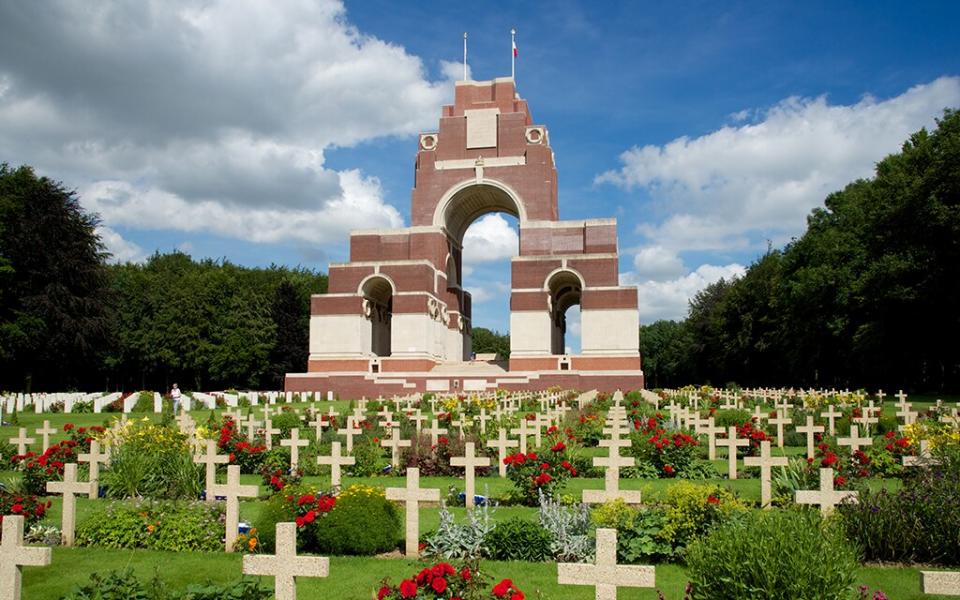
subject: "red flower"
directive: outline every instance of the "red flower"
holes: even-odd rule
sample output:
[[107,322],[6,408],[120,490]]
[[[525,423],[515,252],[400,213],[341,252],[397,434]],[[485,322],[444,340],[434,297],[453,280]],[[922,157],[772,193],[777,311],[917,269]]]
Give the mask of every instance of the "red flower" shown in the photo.
[[377,600],[383,600],[389,593],[390,595],[391,590],[388,586],[382,586],[378,592],[377,596]]
[[71,423],[66,423],[63,427],[63,432],[67,432],[71,431],[74,427],[75,426]]
[[510,600],[525,600],[525,598],[524,594],[520,591],[516,591],[510,596]]
[[407,579],[402,581],[399,587],[402,598],[413,598],[417,593],[417,586],[415,582],[411,580]]
[[493,587],[492,592],[498,598],[506,596],[510,589],[513,585],[511,579],[505,579]]
[[472,577],[472,575],[470,571],[467,567],[465,567],[461,570],[460,574],[461,578],[465,580],[466,581],[470,581]]
[[549,470],[551,465],[549,463],[545,462],[539,465],[540,470],[545,471]]
[[711,495],[707,497],[707,502],[710,504],[719,505],[720,503],[720,499],[712,495]]
[[20,514],[23,510],[23,505],[18,503],[19,504],[16,504],[12,505],[11,510],[10,508],[12,514],[17,515],[15,514]]
[[671,465],[667,464],[668,465],[664,465],[664,472],[668,474],[672,474],[674,473],[674,469]]
[[844,485],[847,483],[846,479],[842,476],[839,475],[835,477],[834,481],[834,485],[839,487]]
[[553,453],[562,452],[566,447],[563,442],[557,442],[551,449]]
[[436,577],[431,583],[431,587],[436,593],[441,594],[447,589],[447,580],[441,577]]
[[887,439],[891,439],[895,436],[895,432],[891,431],[887,431],[885,434],[885,436]]
[[448,438],[444,436],[440,436],[439,438],[438,436],[438,444],[441,445],[447,445],[449,444],[449,440]]

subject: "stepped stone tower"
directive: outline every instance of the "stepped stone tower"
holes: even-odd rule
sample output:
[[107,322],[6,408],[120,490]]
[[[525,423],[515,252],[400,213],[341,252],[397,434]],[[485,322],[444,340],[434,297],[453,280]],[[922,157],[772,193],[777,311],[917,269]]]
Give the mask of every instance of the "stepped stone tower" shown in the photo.
[[[454,105],[443,106],[437,131],[419,134],[412,195],[411,228],[351,232],[349,263],[330,264],[328,294],[312,296],[308,373],[287,374],[286,390],[327,392],[352,397],[435,391],[505,389],[544,389],[551,386],[606,390],[642,388],[637,289],[619,285],[616,219],[559,220],[557,174],[547,128],[534,122],[526,101],[518,97],[512,78],[457,82]],[[506,212],[519,220],[519,255],[512,258],[512,270],[509,366],[471,362],[471,295],[462,288],[462,244],[465,231],[476,219],[490,212]],[[565,312],[573,305],[581,306],[581,354],[564,354]]]

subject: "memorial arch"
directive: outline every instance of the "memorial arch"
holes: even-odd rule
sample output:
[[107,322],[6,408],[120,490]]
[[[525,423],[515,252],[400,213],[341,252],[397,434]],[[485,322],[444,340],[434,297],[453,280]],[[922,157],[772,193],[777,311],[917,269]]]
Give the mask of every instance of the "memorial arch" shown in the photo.
[[[438,130],[419,135],[414,172],[410,228],[352,231],[349,262],[330,265],[328,294],[312,296],[309,372],[287,375],[287,389],[324,391],[350,396],[428,391],[487,390],[499,387],[546,388],[553,385],[598,390],[642,387],[636,287],[620,286],[615,219],[563,220],[559,219],[557,173],[547,127],[535,123],[526,101],[518,96],[512,78],[457,82],[454,104],[442,107]],[[469,363],[473,299],[463,286],[462,241],[469,225],[494,211],[513,215],[519,223],[519,249],[511,260],[510,319],[511,352],[508,370]],[[573,306],[580,306],[582,331],[580,352],[566,355],[566,312]]]

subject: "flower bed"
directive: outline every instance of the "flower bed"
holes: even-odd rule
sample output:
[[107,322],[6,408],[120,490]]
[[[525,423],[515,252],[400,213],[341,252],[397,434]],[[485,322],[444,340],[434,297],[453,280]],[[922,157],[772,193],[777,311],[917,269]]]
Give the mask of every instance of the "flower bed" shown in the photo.
[[449,563],[441,562],[420,571],[417,575],[401,581],[399,585],[393,586],[388,579],[384,579],[377,593],[377,600],[404,600],[409,599],[428,600],[445,600],[457,598],[464,600],[483,600],[487,599],[524,600],[525,596],[513,583],[511,579],[504,579],[489,589],[484,577],[474,564],[455,568]]

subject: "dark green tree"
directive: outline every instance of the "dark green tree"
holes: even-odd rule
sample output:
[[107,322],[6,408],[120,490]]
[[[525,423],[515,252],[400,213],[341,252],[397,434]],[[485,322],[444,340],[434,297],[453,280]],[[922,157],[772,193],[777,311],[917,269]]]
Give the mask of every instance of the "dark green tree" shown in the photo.
[[109,302],[108,274],[104,266],[105,253],[96,232],[97,218],[82,211],[76,194],[59,183],[37,175],[27,166],[14,169],[3,163],[0,167],[0,326],[0,387],[38,391],[100,386],[98,362],[108,342]]
[[471,332],[472,350],[474,354],[487,353],[497,353],[500,359],[507,359],[510,355],[510,341],[509,334],[500,334],[499,332],[480,327],[475,327]]
[[272,382],[277,387],[282,387],[285,374],[291,372],[304,372],[307,367],[309,336],[309,296],[306,300],[306,307],[303,296],[290,281],[284,279],[276,289],[271,310],[275,333],[275,343],[271,352]]

